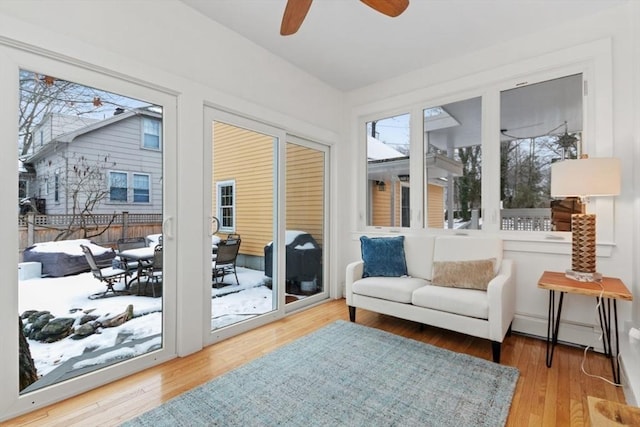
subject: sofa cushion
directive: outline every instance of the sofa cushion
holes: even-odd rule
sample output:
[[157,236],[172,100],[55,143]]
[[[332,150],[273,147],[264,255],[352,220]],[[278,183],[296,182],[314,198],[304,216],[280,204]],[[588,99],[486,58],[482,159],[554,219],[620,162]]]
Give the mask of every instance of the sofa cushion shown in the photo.
[[386,237],[370,238],[366,236],[360,237],[361,245],[362,259],[364,263],[363,277],[370,277],[374,276],[387,277],[399,277],[407,274],[407,269],[404,248],[404,236]]
[[358,280],[352,284],[352,292],[356,294],[403,303],[412,303],[412,295],[415,290],[428,285],[428,282],[422,279],[409,277],[392,278],[388,277],[369,277]]
[[433,268],[432,285],[461,288],[471,289],[486,290],[489,283],[495,275],[494,271],[495,258],[488,259],[463,261],[434,261]]
[[412,297],[412,303],[413,305],[456,314],[464,316],[482,319],[488,319],[488,293],[482,291],[470,289],[451,288],[428,285],[414,291]]
[[434,251],[434,246],[435,236],[431,235],[422,235],[418,236],[412,235],[406,235],[404,245],[408,275],[425,279],[431,281],[432,273],[432,262]]

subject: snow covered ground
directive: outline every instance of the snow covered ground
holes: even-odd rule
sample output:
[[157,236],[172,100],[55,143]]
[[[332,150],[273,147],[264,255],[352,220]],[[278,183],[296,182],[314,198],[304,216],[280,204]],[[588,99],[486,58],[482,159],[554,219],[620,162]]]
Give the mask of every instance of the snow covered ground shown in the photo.
[[[118,344],[162,334],[162,309],[163,299],[143,296],[123,295],[91,300],[87,296],[105,290],[105,286],[89,273],[82,273],[77,275],[55,278],[39,278],[19,281],[19,314],[29,310],[48,311],[56,317],[75,318],[77,325],[81,317],[88,313],[99,316],[98,320],[110,318],[125,311],[129,304],[133,305],[134,318],[120,326],[99,329],[97,333],[78,340],[68,337],[54,343],[45,343],[29,340],[30,349],[39,375],[43,376],[73,357],[114,347]],[[224,281],[230,285],[219,288],[212,288],[212,313],[211,328],[219,328],[272,310],[272,291],[264,285],[266,277],[263,272],[239,267],[237,270],[240,286],[236,285],[234,276],[226,276]],[[130,358],[144,353],[160,344],[160,337],[143,345],[124,347],[102,354],[97,358],[85,357],[74,365],[74,368],[106,363],[114,360]],[[124,284],[116,285],[116,289],[122,289]]]

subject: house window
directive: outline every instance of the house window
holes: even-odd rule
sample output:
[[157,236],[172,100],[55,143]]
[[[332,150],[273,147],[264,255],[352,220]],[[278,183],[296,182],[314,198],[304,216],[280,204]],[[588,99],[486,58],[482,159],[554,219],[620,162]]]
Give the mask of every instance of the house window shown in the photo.
[[26,198],[27,196],[27,181],[23,179],[20,179],[19,182],[19,193],[18,195],[19,199]]
[[149,188],[150,179],[149,175],[145,174],[137,174],[133,173],[133,203],[149,203],[150,199],[150,195]]
[[109,182],[110,196],[109,200],[112,202],[127,202],[127,173],[123,172],[109,172]]
[[54,176],[54,202],[59,202],[59,174],[57,171]]
[[144,117],[143,120],[143,147],[149,149],[159,150],[161,146],[161,121]]
[[217,216],[220,221],[220,231],[234,231],[235,227],[235,181],[226,181],[217,183],[217,200],[218,212]]

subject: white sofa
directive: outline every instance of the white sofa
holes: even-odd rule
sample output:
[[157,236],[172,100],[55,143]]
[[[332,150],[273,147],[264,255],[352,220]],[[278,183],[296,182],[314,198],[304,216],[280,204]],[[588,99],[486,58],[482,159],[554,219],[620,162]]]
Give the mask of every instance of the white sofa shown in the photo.
[[[500,238],[486,236],[404,236],[404,248],[408,277],[362,277],[364,264],[362,260],[348,264],[346,271],[346,301],[349,308],[350,320],[355,323],[356,307],[490,340],[492,344],[493,361],[499,364],[501,344],[510,331],[515,308],[515,280],[513,260],[503,258],[503,244]],[[495,276],[490,280],[486,291],[431,285],[433,261],[468,261],[495,258],[494,270]]]

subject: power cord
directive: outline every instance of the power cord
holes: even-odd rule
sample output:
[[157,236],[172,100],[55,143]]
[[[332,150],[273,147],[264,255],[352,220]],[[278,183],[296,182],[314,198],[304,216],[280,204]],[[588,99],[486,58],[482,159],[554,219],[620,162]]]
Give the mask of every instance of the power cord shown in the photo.
[[[583,357],[581,364],[581,372],[589,377],[599,379],[607,383],[616,387],[622,387],[622,384],[618,384],[603,377],[598,375],[588,373],[585,368],[585,363],[586,359],[587,351],[591,348],[595,350],[595,348],[591,346],[586,346],[584,350]],[[601,288],[601,292],[597,299],[597,303],[595,307],[596,315],[596,321],[600,309],[603,297],[604,292],[604,288],[601,282],[597,282]],[[601,327],[601,330],[598,341],[602,341],[604,332]],[[619,367],[620,360],[618,354],[617,359],[617,364]]]

